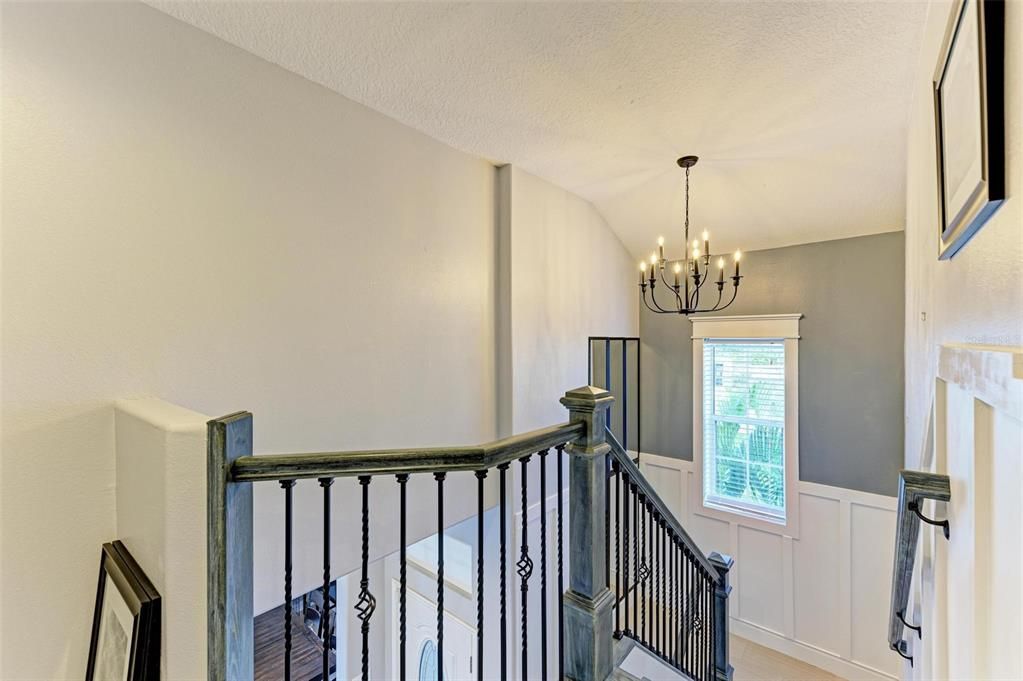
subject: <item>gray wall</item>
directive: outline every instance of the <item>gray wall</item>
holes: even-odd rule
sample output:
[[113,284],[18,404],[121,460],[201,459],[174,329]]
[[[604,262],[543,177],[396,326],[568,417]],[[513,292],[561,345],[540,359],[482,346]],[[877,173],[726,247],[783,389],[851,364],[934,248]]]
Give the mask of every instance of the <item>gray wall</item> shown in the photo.
[[[903,444],[903,365],[904,233],[892,233],[750,252],[743,262],[744,278],[736,302],[722,314],[804,313],[800,328],[800,480],[890,495],[896,494]],[[692,372],[691,325],[684,317],[654,314],[644,309],[641,315],[643,413],[643,452],[692,460]]]

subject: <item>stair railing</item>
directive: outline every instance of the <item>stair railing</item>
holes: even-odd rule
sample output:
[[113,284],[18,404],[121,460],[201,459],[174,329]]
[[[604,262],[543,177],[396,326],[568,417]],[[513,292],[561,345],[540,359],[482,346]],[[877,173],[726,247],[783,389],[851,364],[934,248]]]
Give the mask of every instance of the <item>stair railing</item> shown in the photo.
[[[285,522],[283,603],[284,679],[291,679],[292,556],[293,490],[298,480],[315,479],[323,491],[323,620],[322,680],[338,676],[330,649],[331,528],[330,524],[331,486],[336,478],[357,477],[361,498],[361,576],[354,616],[361,622],[361,677],[368,680],[370,632],[379,586],[369,582],[369,493],[381,484],[397,484],[400,502],[398,527],[399,557],[398,619],[399,679],[406,678],[406,487],[411,475],[432,476],[436,484],[438,549],[436,659],[444,661],[444,484],[448,473],[470,471],[477,477],[478,516],[476,679],[510,678],[510,640],[518,638],[521,679],[529,675],[528,626],[536,626],[525,606],[534,571],[540,572],[540,662],[542,678],[602,681],[612,673],[615,634],[653,642],[652,628],[641,636],[636,618],[622,617],[622,589],[610,590],[610,480],[625,488],[651,531],[651,544],[642,543],[643,561],[634,550],[637,565],[667,578],[668,553],[672,553],[677,597],[669,618],[666,596],[645,598],[653,613],[663,611],[659,654],[696,679],[727,679],[727,573],[731,560],[702,555],[607,429],[606,413],[613,396],[600,388],[584,387],[567,392],[560,402],[569,410],[569,422],[479,446],[253,456],[252,415],[242,411],[208,423],[208,676],[211,681],[246,681],[254,678],[253,599],[253,484],[277,483],[282,489]],[[541,541],[539,557],[529,547],[525,511],[522,515],[522,541],[515,566],[522,610],[517,633],[509,632],[508,592],[515,578],[507,574],[514,549],[508,545],[509,501],[507,471],[517,463],[523,512],[527,501],[527,464],[539,465]],[[484,479],[496,468],[499,485],[500,551],[499,585],[484,585]],[[484,598],[491,599],[497,591],[500,611],[500,658],[484,660]],[[556,556],[548,557],[546,549],[546,487],[548,458],[556,468]],[[549,633],[546,600],[548,572],[555,573],[559,598],[555,633]],[[566,567],[563,548],[564,486],[563,461],[568,458],[569,535]],[[629,545],[627,533],[625,543],[615,543],[616,562]],[[650,551],[656,535],[662,555],[657,562]],[[644,591],[653,578],[645,576],[637,583]],[[443,664],[438,664],[438,681],[444,680]],[[615,504],[615,510],[629,510],[629,504]]]
[[734,561],[729,557],[714,552],[706,557],[612,434],[605,437],[612,448],[606,479],[607,551],[608,561],[605,569],[615,594],[614,637],[632,639],[676,669],[696,680],[728,681],[732,675],[728,650],[728,575]]

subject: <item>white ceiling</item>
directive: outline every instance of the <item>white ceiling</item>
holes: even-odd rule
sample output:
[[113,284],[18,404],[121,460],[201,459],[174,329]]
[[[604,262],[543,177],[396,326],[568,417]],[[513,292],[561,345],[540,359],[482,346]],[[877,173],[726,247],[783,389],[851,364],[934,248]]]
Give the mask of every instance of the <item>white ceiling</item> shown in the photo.
[[763,248],[896,230],[903,228],[906,127],[912,76],[927,6],[914,2],[586,3],[410,3],[186,2],[153,0],[157,8],[460,149],[502,163],[509,162],[591,200],[633,254],[648,253],[660,233],[677,249],[680,245],[681,173],[674,160],[684,153],[702,157],[691,178],[692,229],[712,231],[712,251]]

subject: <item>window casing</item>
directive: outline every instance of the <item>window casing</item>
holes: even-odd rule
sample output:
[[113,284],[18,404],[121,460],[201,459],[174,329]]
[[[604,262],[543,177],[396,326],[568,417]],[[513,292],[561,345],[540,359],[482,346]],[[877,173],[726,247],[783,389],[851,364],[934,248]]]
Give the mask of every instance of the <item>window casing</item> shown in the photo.
[[798,322],[800,314],[693,318],[694,420],[694,459],[698,489],[695,512],[732,521],[738,518],[746,525],[779,531],[779,524],[788,536],[798,536]]

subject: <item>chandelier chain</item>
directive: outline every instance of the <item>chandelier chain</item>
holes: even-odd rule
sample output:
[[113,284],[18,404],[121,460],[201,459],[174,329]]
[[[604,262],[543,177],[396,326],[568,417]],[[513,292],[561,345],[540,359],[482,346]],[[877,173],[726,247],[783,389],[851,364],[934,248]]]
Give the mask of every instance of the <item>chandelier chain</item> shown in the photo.
[[685,228],[685,238],[686,242],[684,245],[687,250],[688,248],[689,224],[689,181],[690,169],[688,166],[685,170],[685,218],[684,222]]

